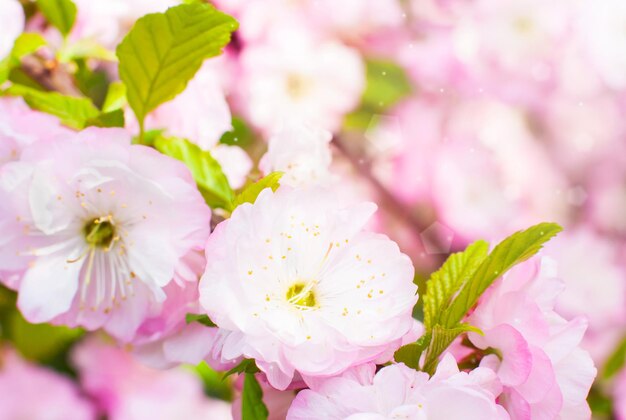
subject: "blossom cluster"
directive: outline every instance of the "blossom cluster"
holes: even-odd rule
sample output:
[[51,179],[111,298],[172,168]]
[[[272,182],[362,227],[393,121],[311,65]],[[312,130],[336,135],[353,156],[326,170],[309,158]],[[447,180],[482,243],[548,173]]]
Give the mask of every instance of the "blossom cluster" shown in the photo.
[[481,0],[470,2],[443,0],[157,0],[0,0],[0,393],[0,419],[302,419],[584,419],[604,415],[626,420],[626,268],[620,263],[626,255],[626,123],[619,116],[626,102],[626,8],[621,0],[592,5],[585,1]]

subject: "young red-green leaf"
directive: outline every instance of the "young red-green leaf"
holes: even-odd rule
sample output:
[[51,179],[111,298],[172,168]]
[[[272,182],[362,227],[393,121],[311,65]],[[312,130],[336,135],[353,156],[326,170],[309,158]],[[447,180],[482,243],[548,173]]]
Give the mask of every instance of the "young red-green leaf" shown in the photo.
[[268,410],[262,400],[263,392],[254,374],[252,373],[245,373],[242,395],[242,420],[266,420],[269,414]]
[[256,182],[247,186],[241,193],[236,196],[231,205],[231,211],[243,203],[254,203],[259,194],[266,188],[270,188],[274,191],[278,188],[280,184],[279,182],[284,173],[282,172],[273,172]]
[[186,140],[178,138],[161,136],[154,140],[154,147],[162,153],[181,161],[189,168],[200,190],[208,205],[213,208],[229,208],[234,197],[234,193],[229,184],[228,180],[223,172],[219,163],[213,158],[209,152],[201,149],[196,145]]
[[147,114],[163,103],[172,99],[184,90],[187,84],[193,77],[205,59],[221,54],[223,48],[229,43],[232,32],[237,29],[238,24],[232,17],[220,12],[207,3],[191,3],[173,7],[162,13],[149,14],[138,20],[132,29],[117,48],[116,52],[119,60],[119,74],[127,89],[128,102],[135,113],[143,133],[143,122]]
[[507,238],[495,247],[474,272],[470,279],[464,285],[449,307],[444,310],[440,317],[440,325],[447,328],[455,328],[468,312],[477,302],[482,293],[498,278],[515,265],[528,259],[537,253],[543,245],[563,229],[558,225],[553,223],[541,223],[525,230],[517,232]]

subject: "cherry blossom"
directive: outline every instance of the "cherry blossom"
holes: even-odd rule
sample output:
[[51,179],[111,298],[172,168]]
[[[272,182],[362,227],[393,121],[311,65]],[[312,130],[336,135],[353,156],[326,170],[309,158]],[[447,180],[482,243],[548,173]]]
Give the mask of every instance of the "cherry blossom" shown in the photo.
[[106,413],[108,418],[115,420],[128,420],[140,418],[162,419],[185,418],[203,420],[231,420],[229,403],[210,399],[204,396],[200,379],[188,371],[177,369],[162,371],[150,369],[140,364],[128,353],[111,345],[107,345],[96,337],[91,337],[74,349],[72,360],[78,370],[81,384],[90,397],[94,399],[102,413]]
[[4,419],[59,419],[92,420],[95,416],[95,410],[90,401],[80,394],[78,387],[68,378],[53,371],[24,360],[13,350],[4,348],[0,354],[0,391],[3,396],[0,400],[0,417]]
[[470,324],[480,328],[484,335],[469,333],[470,340],[480,349],[495,349],[495,354],[488,354],[481,360],[481,366],[493,368],[505,388],[500,400],[514,418],[527,419],[543,416],[553,418],[584,419],[590,417],[590,409],[585,399],[596,374],[596,370],[588,353],[580,348],[579,344],[587,327],[587,321],[583,316],[567,321],[553,310],[556,299],[563,289],[563,282],[557,279],[553,261],[537,258],[512,269],[493,285],[482,297],[476,309],[467,319]]
[[[208,234],[210,212],[196,188],[187,169],[181,164],[143,146],[132,146],[128,133],[117,129],[89,129],[70,137],[64,136],[25,150],[20,161],[7,164],[2,169],[1,179],[2,191],[10,195],[11,205],[0,214],[0,221],[19,231],[2,250],[2,269],[20,273],[22,277],[11,285],[19,291],[18,304],[25,317],[33,322],[51,321],[94,329],[102,326],[121,339],[130,339],[144,318],[166,297],[163,288],[172,281],[184,256],[191,251],[201,249]],[[180,219],[173,221],[169,214],[175,208]]]
[[2,31],[0,34],[0,59],[6,57],[10,52],[13,46],[14,41],[20,34],[23,31],[25,22],[24,12],[20,3],[18,0],[0,0],[0,27],[2,27]]
[[332,178],[329,169],[332,158],[329,144],[332,138],[331,132],[319,130],[302,123],[288,125],[269,138],[268,151],[263,157],[260,163],[260,168],[267,174],[278,170],[284,173],[280,184],[294,186],[312,185],[328,183]]
[[322,189],[292,189],[283,186],[275,192],[265,189],[253,204],[243,204],[234,211],[231,218],[218,225],[207,243],[207,267],[200,283],[200,302],[212,320],[227,334],[221,348],[222,359],[253,358],[275,388],[286,389],[297,371],[304,379],[335,375],[354,365],[376,359],[395,341],[400,345],[400,340],[413,326],[411,311],[417,298],[412,265],[393,242],[383,235],[360,231],[376,207],[370,202],[343,207],[332,193]]
[[57,119],[50,115],[31,110],[24,102],[21,98],[10,98],[6,97],[0,99],[0,166],[10,161],[18,160],[24,148],[36,142],[43,141],[63,134],[70,135],[71,130],[64,128]]
[[493,372],[485,368],[477,368],[470,373],[460,372],[453,357],[448,354],[442,361],[433,377],[429,379],[428,374],[408,368],[403,364],[395,364],[382,368],[374,377],[372,369],[369,377],[338,377],[327,380],[317,389],[300,391],[286,416],[288,420],[300,420],[317,418],[336,419],[374,419],[379,420],[392,418],[421,419],[451,419],[455,418],[476,419],[509,419],[509,414],[495,402],[501,388]]
[[356,51],[340,43],[330,40],[319,40],[304,31],[300,31],[281,39],[254,44],[245,49],[241,57],[242,77],[239,89],[239,101],[253,124],[266,132],[272,132],[279,129],[289,120],[304,120],[320,128],[333,131],[338,128],[344,115],[357,106],[365,85],[365,70],[362,60]]

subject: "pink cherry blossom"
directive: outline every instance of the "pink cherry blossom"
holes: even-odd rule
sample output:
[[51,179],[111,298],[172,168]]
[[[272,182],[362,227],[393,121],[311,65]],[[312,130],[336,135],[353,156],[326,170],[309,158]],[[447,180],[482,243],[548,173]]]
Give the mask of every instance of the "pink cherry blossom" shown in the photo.
[[481,298],[476,309],[467,319],[470,324],[481,329],[485,334],[470,333],[470,340],[480,349],[495,349],[497,354],[489,354],[482,359],[481,366],[493,368],[505,388],[499,400],[516,419],[544,418],[549,419],[586,419],[590,417],[590,409],[585,399],[596,374],[596,370],[588,353],[580,349],[579,344],[588,324],[583,316],[567,321],[553,310],[556,299],[563,289],[563,283],[555,277],[555,268],[552,260],[536,258],[514,268],[492,286]]
[[608,86],[622,90],[626,89],[626,51],[623,47],[626,36],[623,29],[626,22],[626,5],[621,0],[608,0],[596,5],[582,1],[576,3],[578,10],[576,22],[579,26],[587,54]]
[[184,91],[172,100],[163,104],[149,115],[145,123],[147,129],[166,129],[169,134],[185,138],[193,142],[205,150],[209,150],[217,144],[221,136],[226,132],[232,130],[230,110],[226,101],[224,92],[221,85],[218,65],[209,60],[201,68],[189,83]]
[[66,136],[25,149],[20,161],[6,164],[0,174],[0,189],[10,202],[0,214],[0,222],[17,232],[0,251],[0,268],[21,274],[21,279],[9,285],[18,290],[18,306],[30,322],[51,321],[68,325],[80,325],[92,330],[104,326],[107,331],[123,340],[130,340],[142,321],[159,306],[166,296],[163,288],[168,285],[182,268],[181,259],[194,250],[201,249],[208,234],[210,211],[196,188],[189,172],[181,163],[142,146],[130,145],[130,134],[120,129],[98,129],[92,128],[72,136]]
[[75,39],[94,41],[108,48],[114,48],[132,27],[136,20],[148,13],[163,12],[168,8],[178,4],[177,0],[109,0],[105,1],[75,0],[78,12],[71,36]]
[[[223,68],[225,64],[221,61],[211,60],[205,63],[190,82],[184,91],[172,100],[165,103],[147,116],[145,123],[146,129],[162,129],[168,134],[184,138],[199,146],[202,150],[207,150],[220,164],[233,188],[239,188],[243,186],[252,167],[252,162],[248,155],[239,147],[219,144],[220,137],[226,132],[232,130],[231,115],[223,87]],[[138,133],[139,126],[130,109],[126,109],[126,125],[129,130]]]
[[340,43],[330,40],[320,40],[303,31],[291,31],[288,36],[279,39],[251,45],[245,48],[240,58],[242,75],[238,92],[238,100],[252,123],[264,131],[270,133],[281,128],[287,121],[294,120],[307,121],[320,128],[332,131],[338,129],[345,114],[354,109],[358,104],[365,85],[365,69],[359,54],[354,50]]
[[[405,18],[400,2],[396,0],[344,0],[340,2],[329,0],[306,0],[295,2],[288,0],[218,0],[214,2],[220,9],[235,15],[240,23],[240,31],[246,41],[257,41],[264,38],[276,36],[277,26],[287,25],[291,27],[305,26],[307,30],[325,33],[354,41],[358,41],[373,33],[400,25]],[[277,32],[283,32],[281,27]]]
[[95,337],[90,337],[75,348],[72,357],[74,363],[78,370],[80,381],[84,389],[96,402],[101,412],[106,414],[112,420],[127,420],[148,418],[159,420],[168,420],[176,418],[206,420],[231,420],[230,407],[229,403],[209,399],[204,396],[200,379],[191,372],[181,369],[175,369],[163,371],[153,370],[140,364],[128,353],[104,342]]
[[210,317],[226,335],[221,346],[221,359],[254,358],[272,386],[284,390],[298,372],[305,380],[338,374],[352,366],[375,359],[396,342],[397,348],[413,324],[411,312],[417,298],[411,262],[387,236],[360,231],[375,210],[375,205],[369,202],[344,207],[331,191],[315,188],[292,189],[282,186],[275,193],[266,188],[253,204],[243,204],[234,211],[231,218],[218,225],[207,243],[207,269],[200,282],[200,302]]
[[230,186],[235,189],[243,187],[248,179],[249,174],[253,166],[252,160],[246,152],[241,147],[222,144],[218,144],[210,150],[211,155],[217,160],[229,182]]
[[[557,308],[558,312],[568,316],[586,314],[591,329],[598,329],[615,325],[623,325],[626,318],[626,273],[619,263],[619,259],[616,243],[604,237],[599,236],[589,229],[579,229],[566,232],[548,243],[544,254],[555,260],[559,275],[566,280],[565,290],[560,294],[557,300]],[[597,278],[596,282],[590,282],[589,278]]]
[[374,377],[372,369],[370,377],[338,377],[327,380],[318,389],[301,391],[296,397],[287,416],[287,420],[300,420],[322,418],[331,420],[350,419],[363,419],[380,420],[393,418],[420,419],[508,419],[508,415],[504,409],[496,404],[495,400],[499,392],[500,386],[493,372],[485,368],[478,368],[469,373],[460,372],[452,356],[447,355],[440,364],[435,375],[430,379],[426,373],[413,370],[402,364],[395,364],[382,368]]
[[330,143],[332,136],[330,132],[316,129],[305,124],[289,124],[269,138],[268,151],[260,161],[260,169],[266,174],[276,171],[285,173],[281,179],[281,185],[300,186],[326,183],[332,179],[329,169],[332,158]]
[[24,28],[25,22],[24,12],[19,0],[0,0],[0,26],[2,30],[0,34],[0,59],[2,59],[10,53],[16,38],[20,35]]
[[95,420],[95,409],[88,400],[81,395],[76,384],[66,377],[51,370],[23,360],[15,351],[4,348],[0,354],[0,392],[2,396],[0,400],[0,418],[11,419],[61,420],[65,419],[80,420]]
[[215,348],[220,339],[220,334],[218,328],[210,328],[196,322],[188,323],[185,318],[189,314],[198,314],[202,312],[198,300],[198,281],[206,263],[203,255],[198,252],[193,252],[185,256],[172,282],[163,289],[167,297],[162,305],[153,313],[143,321],[137,330],[132,342],[133,353],[141,363],[156,369],[164,369],[184,363],[196,365],[204,359],[215,369],[225,371],[234,367],[234,363],[222,363]]
[[31,110],[21,98],[16,98],[4,97],[0,99],[0,166],[9,161],[17,160],[21,156],[22,149],[36,142],[52,138],[59,135],[70,135],[72,131],[61,126],[57,119],[50,115]]

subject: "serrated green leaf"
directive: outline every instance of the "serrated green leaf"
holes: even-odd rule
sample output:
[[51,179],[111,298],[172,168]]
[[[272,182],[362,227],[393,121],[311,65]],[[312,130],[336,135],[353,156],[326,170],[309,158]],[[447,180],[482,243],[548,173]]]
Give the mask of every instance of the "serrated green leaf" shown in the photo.
[[189,324],[193,322],[197,322],[208,327],[217,327],[217,325],[210,319],[208,315],[204,314],[197,314],[187,313],[186,316],[186,323]]
[[103,112],[110,112],[119,109],[123,108],[127,104],[126,93],[126,89],[123,83],[119,82],[113,82],[109,84],[107,92],[102,109]]
[[483,334],[480,330],[467,324],[459,324],[458,326],[449,329],[436,325],[432,328],[432,335],[428,349],[426,353],[423,370],[432,375],[436,369],[439,357],[460,334],[471,331]]
[[447,309],[440,315],[441,325],[448,328],[454,328],[474,305],[485,290],[498,278],[515,265],[526,260],[536,254],[543,245],[563,229],[558,225],[553,223],[542,223],[518,232],[510,236],[497,245],[494,249],[475,271],[470,280],[466,283]]
[[236,196],[231,205],[231,210],[233,210],[240,205],[244,203],[254,203],[261,192],[267,188],[271,188],[274,192],[280,185],[280,180],[284,173],[282,172],[272,172],[260,180],[247,186],[241,193]]
[[252,373],[252,374],[260,372],[260,371],[256,365],[254,359],[243,359],[238,365],[228,371],[223,375],[223,379],[225,379],[233,374],[238,373]]
[[202,150],[196,145],[186,140],[172,137],[161,137],[156,138],[154,142],[154,147],[162,153],[181,161],[189,168],[200,190],[208,205],[213,208],[229,208],[234,197],[234,194],[223,172],[219,163],[211,156],[210,152]]
[[626,364],[626,337],[625,337],[605,363],[603,371],[603,376],[605,379],[609,379],[622,369]]
[[77,11],[76,5],[70,0],[36,0],[39,9],[49,23],[53,25],[65,36],[70,32],[75,22]]
[[218,55],[230,40],[231,34],[238,26],[237,22],[231,17],[218,11],[208,4],[193,3],[180,5],[169,9],[164,13],[149,14],[138,20],[132,29],[117,48],[120,78],[126,84],[128,101],[142,127],[146,115],[163,103],[170,100],[183,91],[205,59]]
[[422,354],[426,349],[430,343],[431,337],[430,333],[426,333],[415,342],[400,347],[394,354],[394,360],[399,363],[403,363],[407,366],[414,369],[419,370],[419,362]]
[[55,92],[46,92],[23,86],[17,85],[12,85],[6,92],[11,95],[22,96],[26,102],[31,108],[57,116],[63,124],[76,129],[82,129],[86,127],[89,120],[93,119],[99,116],[100,112],[90,100],[86,98],[82,98],[66,96]]
[[242,420],[265,420],[268,418],[269,412],[262,399],[263,395],[263,392],[254,374],[250,373],[245,374],[242,396]]
[[424,326],[428,332],[434,325],[439,323],[439,316],[443,310],[447,308],[455,295],[460,289],[471,277],[479,266],[488,255],[489,245],[487,242],[479,240],[468,246],[464,251],[453,254],[448,258],[438,271],[432,274],[427,283],[427,291],[423,297],[424,317]]

